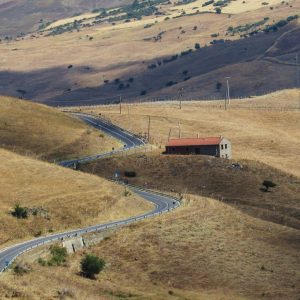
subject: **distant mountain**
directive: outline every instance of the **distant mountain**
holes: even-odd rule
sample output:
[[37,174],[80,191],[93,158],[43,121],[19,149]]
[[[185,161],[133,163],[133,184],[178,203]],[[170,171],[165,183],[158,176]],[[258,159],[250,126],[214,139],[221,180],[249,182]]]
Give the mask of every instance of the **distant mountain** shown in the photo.
[[50,22],[77,14],[94,10],[100,8],[110,8],[133,2],[133,0],[0,0],[0,37],[9,36],[15,36],[37,30],[41,23]]
[[[300,50],[300,35],[299,16],[294,13],[300,10],[300,1],[291,0],[288,5],[277,0],[271,0],[277,5],[268,7],[259,3],[255,6],[235,5],[235,1],[231,1],[218,13],[214,4],[205,5],[204,0],[197,0],[180,5],[166,0],[140,0],[132,3],[128,0],[102,1],[83,0],[63,1],[40,1],[39,5],[33,0],[2,1],[0,5],[13,15],[10,22],[20,13],[19,24],[26,20],[32,22],[32,18],[24,18],[27,9],[38,20],[41,16],[41,12],[48,16],[61,14],[65,17],[45,26],[45,19],[33,26],[43,25],[40,30],[20,38],[0,40],[0,94],[40,101],[53,106],[117,102],[122,94],[123,101],[136,101],[156,98],[165,99],[223,99],[226,92],[226,77],[230,77],[230,93],[232,97],[248,97],[297,86],[296,57]],[[119,4],[124,6],[112,10],[99,8],[107,5],[111,6]],[[97,11],[70,18],[77,11]]]

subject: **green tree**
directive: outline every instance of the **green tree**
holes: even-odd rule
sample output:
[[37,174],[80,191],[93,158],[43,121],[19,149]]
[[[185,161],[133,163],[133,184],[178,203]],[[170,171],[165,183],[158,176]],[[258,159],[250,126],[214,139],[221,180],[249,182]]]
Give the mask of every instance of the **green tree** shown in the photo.
[[63,247],[60,247],[56,245],[50,248],[51,257],[49,261],[48,260],[48,265],[51,266],[59,266],[66,262],[67,254],[67,249]]
[[83,275],[88,278],[93,279],[95,278],[95,275],[99,274],[103,269],[105,266],[105,261],[101,258],[97,257],[96,255],[90,254],[86,254],[84,258],[82,259],[80,263],[81,265],[81,270]]
[[16,204],[13,211],[12,210],[12,215],[19,219],[24,219],[28,217],[28,213],[27,208],[21,207],[20,204]]
[[200,44],[199,43],[195,43],[195,49],[198,50],[200,49]]

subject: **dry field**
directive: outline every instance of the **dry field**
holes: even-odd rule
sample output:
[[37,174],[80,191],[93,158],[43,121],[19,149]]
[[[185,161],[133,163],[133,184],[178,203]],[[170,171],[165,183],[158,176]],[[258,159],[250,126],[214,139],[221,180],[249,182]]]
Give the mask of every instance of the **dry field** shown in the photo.
[[[179,102],[138,104],[132,105],[123,105],[123,114],[119,115],[119,106],[115,105],[103,106],[98,106],[82,109],[90,113],[101,114],[121,126],[139,134],[143,134],[147,132],[149,117],[151,117],[150,134],[151,142],[162,148],[163,152],[171,128],[171,137],[178,137],[178,123],[180,123],[182,137],[196,137],[198,133],[202,136],[224,136],[231,140],[234,160],[244,159],[257,160],[288,173],[300,177],[300,137],[299,128],[300,124],[299,111],[295,110],[289,111],[276,110],[279,102],[285,106],[294,107],[298,104],[298,93],[295,89],[248,100],[232,101],[228,110],[224,111],[222,103],[214,102],[183,102],[181,111],[179,107]],[[258,109],[262,106],[269,109]]]
[[11,98],[5,97],[0,97],[0,147],[25,155],[33,156],[40,159],[55,160],[59,160],[104,152],[120,145],[118,141],[103,134],[97,130],[90,127],[81,121],[57,110],[41,105]]
[[[97,224],[106,221],[119,219],[142,213],[151,209],[152,205],[134,195],[124,197],[124,189],[98,177],[64,168],[15,154],[6,150],[0,149],[1,160],[0,181],[1,188],[0,193],[1,202],[0,207],[0,218],[1,222],[0,241],[2,248],[7,244],[21,240],[73,228],[81,228],[85,226]],[[37,215],[30,215],[28,219],[20,220],[10,214],[16,203],[32,209],[37,207]]]
[[[295,85],[294,67],[289,65],[282,67],[276,63],[257,60],[283,32],[265,35],[260,38],[253,37],[237,44],[230,44],[223,49],[221,45],[205,48],[213,39],[222,39],[239,40],[239,34],[232,36],[225,36],[227,28],[261,21],[268,16],[270,24],[294,14],[300,9],[300,3],[294,0],[289,1],[290,5],[281,4],[270,10],[268,6],[259,8],[255,6],[247,12],[232,14],[230,18],[225,14],[213,14],[209,13],[186,16],[165,21],[165,16],[148,17],[126,23],[117,21],[115,25],[103,24],[55,36],[45,36],[37,34],[15,41],[0,43],[0,82],[1,80],[0,92],[19,97],[17,90],[26,90],[25,97],[37,101],[47,101],[54,104],[62,104],[65,99],[75,102],[85,101],[91,98],[98,101],[115,101],[121,92],[127,98],[139,97],[142,90],[146,90],[149,96],[158,93],[175,96],[180,84],[184,85],[186,94],[201,94],[204,90],[210,95],[223,97],[215,91],[215,82],[210,79],[224,80],[224,73],[236,74],[236,89],[238,89],[240,80],[249,93],[254,93],[258,84],[263,85],[262,89],[280,88]],[[148,65],[193,48],[198,42],[204,50],[181,58],[175,62],[169,63],[153,70],[148,70]],[[121,91],[113,81],[117,78],[122,79],[125,85],[129,83],[129,87]],[[191,80],[183,81],[182,71],[188,69]],[[175,81],[179,84],[169,88],[164,85],[170,81]],[[153,39],[161,33],[161,38],[158,42]],[[229,8],[241,0],[230,2]],[[267,71],[259,77],[261,68]],[[104,80],[109,80],[110,84],[104,84]],[[249,4],[253,1],[246,1],[245,7]],[[216,69],[217,74],[210,73]],[[143,28],[150,23],[151,27]],[[132,77],[134,82],[127,81]],[[211,34],[219,34],[213,38]],[[74,67],[68,69],[69,64]],[[209,79],[204,76],[206,73]]]
[[299,295],[299,231],[286,227],[259,220],[248,216],[229,206],[207,198],[188,196],[183,207],[168,215],[136,224],[122,229],[98,245],[84,252],[95,253],[106,260],[107,265],[96,281],[85,279],[79,276],[79,262],[83,254],[82,252],[70,257],[66,267],[41,267],[35,262],[29,263],[33,271],[23,276],[16,276],[12,270],[0,278],[0,296],[21,299],[52,299],[65,289],[73,299],[98,299],[113,300],[117,299],[162,300],[169,299],[184,300],[214,300],[249,299],[296,300]]

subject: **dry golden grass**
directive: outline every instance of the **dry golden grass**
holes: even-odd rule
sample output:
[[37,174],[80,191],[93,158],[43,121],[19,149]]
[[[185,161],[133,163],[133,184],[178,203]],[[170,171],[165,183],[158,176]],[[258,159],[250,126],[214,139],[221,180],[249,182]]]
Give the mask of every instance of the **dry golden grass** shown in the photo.
[[[238,14],[251,11],[256,11],[260,9],[265,7],[260,0],[251,0],[247,1],[239,0],[234,0],[236,1],[231,1],[228,5],[222,8],[222,12],[224,13],[231,14]],[[186,13],[190,13],[195,12],[197,9],[201,12],[207,12],[205,11],[214,12],[216,7],[211,4],[211,5],[206,6],[202,7],[203,2],[204,3],[208,1],[205,0],[198,0],[185,5],[180,5],[172,7],[170,10],[173,11],[180,11],[184,10]],[[267,6],[268,8],[272,6],[280,4],[283,5],[281,0],[269,0]]]
[[75,299],[118,299],[123,298],[145,300],[186,299],[191,300],[268,299],[296,299],[299,294],[299,261],[298,257],[299,237],[298,231],[258,220],[245,215],[235,209],[210,199],[190,196],[185,201],[184,206],[173,213],[165,216],[126,227],[98,245],[85,251],[95,253],[106,260],[107,265],[96,281],[85,279],[79,276],[79,262],[84,253],[78,253],[70,258],[67,267],[42,267],[35,263],[31,263],[32,271],[24,276],[16,276],[11,271],[0,278],[0,295],[11,297],[15,293],[21,298],[40,299],[51,299],[58,295],[58,291],[69,289],[73,294]]
[[[127,217],[138,214],[151,209],[152,205],[134,195],[124,197],[124,189],[98,177],[86,174],[18,155],[0,148],[1,161],[0,178],[1,191],[0,217],[1,222],[0,245],[9,244],[18,240],[27,239],[39,234],[46,234],[73,228],[78,228],[103,222]],[[19,220],[9,214],[17,202],[24,207],[39,209],[37,216],[30,215],[29,219]]]
[[79,157],[109,151],[113,147],[117,148],[120,144],[118,141],[103,134],[100,131],[88,126],[83,122],[76,118],[68,115],[59,111],[45,106],[29,102],[6,97],[0,97],[0,146],[18,153],[39,157],[38,158],[51,160],[54,159],[59,160],[68,158]]
[[252,109],[256,106],[276,107],[279,99],[281,103],[287,103],[294,107],[299,100],[297,91],[284,91],[273,95],[268,95],[254,99],[239,101],[233,101],[229,109],[225,112],[222,104],[216,106],[216,102],[183,102],[181,111],[178,102],[166,103],[154,103],[129,105],[129,109],[123,108],[124,114],[118,114],[118,106],[111,105],[86,108],[86,112],[100,113],[121,126],[137,133],[143,134],[147,132],[149,116],[151,116],[150,134],[152,143],[164,147],[171,128],[171,137],[178,137],[178,121],[181,125],[182,137],[196,137],[198,133],[202,136],[224,136],[232,141],[233,159],[246,159],[257,160],[299,177],[300,173],[299,163],[300,159],[300,137],[299,128],[300,124],[299,111],[281,111],[270,109]]
[[[132,184],[140,186],[145,186],[169,193],[174,192],[182,194],[186,193],[205,196],[220,200],[233,206],[255,217],[295,228],[300,229],[300,207],[299,203],[300,185],[300,178],[295,177],[261,163],[247,160],[238,161],[242,167],[242,170],[231,168],[231,161],[203,156],[160,155],[159,150],[151,153],[131,155],[126,157],[114,157],[88,163],[81,166],[82,170],[88,173],[93,173],[103,177],[107,177],[111,178],[115,170],[119,170],[123,178],[128,180]],[[264,180],[272,180],[278,186],[267,193],[261,190],[262,184]],[[135,171],[137,176],[133,178],[128,178],[124,177],[125,171]]]
[[52,29],[56,27],[64,25],[69,23],[73,23],[75,21],[81,21],[79,20],[94,18],[100,14],[98,13],[85,13],[78,16],[71,17],[63,19],[61,19],[52,23],[44,29],[47,30]]

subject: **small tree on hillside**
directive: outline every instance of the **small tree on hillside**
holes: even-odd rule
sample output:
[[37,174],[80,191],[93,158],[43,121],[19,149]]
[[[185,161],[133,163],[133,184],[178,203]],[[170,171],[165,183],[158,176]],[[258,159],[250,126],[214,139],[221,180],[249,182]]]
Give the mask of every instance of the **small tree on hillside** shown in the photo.
[[217,14],[221,14],[221,8],[217,7],[219,8],[216,8],[215,10]]
[[276,184],[269,180],[264,180],[262,184],[264,186],[265,190],[265,192],[268,192],[269,190],[269,188],[276,187]]
[[222,86],[222,83],[221,82],[217,82],[216,85],[216,90],[219,92]]
[[105,261],[95,255],[91,254],[87,254],[81,261],[80,263],[81,265],[81,270],[83,275],[88,278],[93,279],[94,279],[96,274],[98,274],[102,271],[105,266]]
[[14,208],[14,209],[11,214],[15,217],[19,219],[24,219],[28,217],[28,212],[26,208],[20,206],[20,204],[16,204]]
[[200,44],[199,43],[195,43],[195,49],[198,50],[200,49]]

